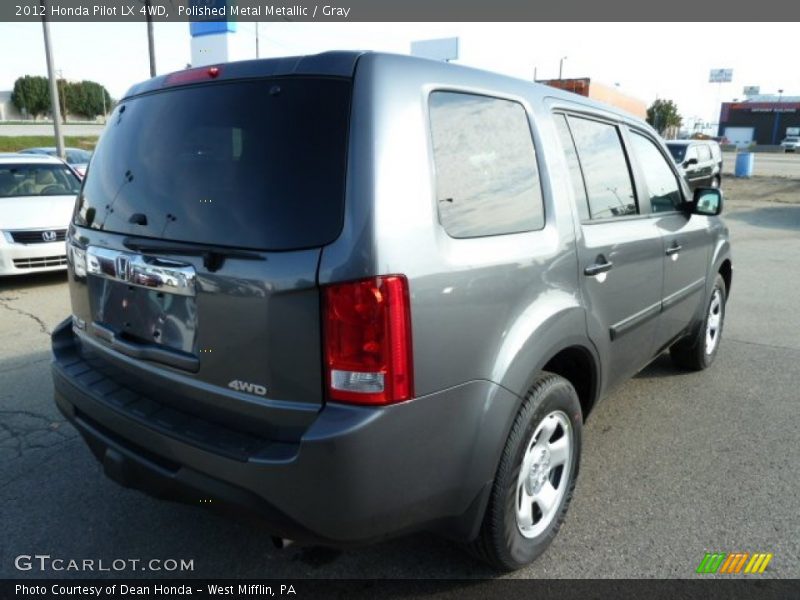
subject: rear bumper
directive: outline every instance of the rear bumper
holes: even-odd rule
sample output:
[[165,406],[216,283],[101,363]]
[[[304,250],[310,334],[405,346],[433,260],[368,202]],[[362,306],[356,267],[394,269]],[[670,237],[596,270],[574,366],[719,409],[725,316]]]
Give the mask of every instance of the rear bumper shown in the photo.
[[132,399],[125,405],[126,390],[105,376],[102,368],[82,360],[69,320],[64,322],[53,333],[55,399],[60,410],[81,434],[112,480],[163,497],[199,504],[233,505],[254,510],[270,524],[273,533],[287,538],[340,545],[365,542],[420,529],[435,529],[457,539],[468,540],[476,535],[505,438],[520,400],[502,387],[481,380],[385,408],[358,407],[327,403],[298,443],[271,443],[249,434],[241,434],[172,410],[156,412],[154,418],[135,411],[140,400]]

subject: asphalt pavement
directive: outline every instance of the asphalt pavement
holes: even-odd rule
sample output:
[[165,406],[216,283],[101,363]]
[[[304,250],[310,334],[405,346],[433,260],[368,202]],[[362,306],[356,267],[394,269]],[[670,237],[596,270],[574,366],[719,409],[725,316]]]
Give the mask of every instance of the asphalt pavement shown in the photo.
[[[548,552],[533,565],[509,577],[690,578],[706,552],[769,552],[775,555],[764,576],[800,578],[800,443],[800,312],[797,307],[800,243],[800,206],[728,200],[726,220],[732,230],[734,259],[733,287],[721,349],[714,367],[703,373],[676,372],[665,355],[609,395],[590,416],[585,429],[581,472],[567,521]],[[46,554],[67,559],[193,559],[194,570],[179,575],[203,577],[313,578],[448,578],[497,576],[454,544],[426,533],[347,551],[312,548],[274,549],[267,531],[257,522],[203,508],[161,502],[108,481],[84,444],[54,408],[49,370],[49,331],[69,313],[69,300],[63,274],[0,280],[0,560],[0,577],[31,576],[14,568],[16,555]],[[157,576],[165,573],[124,570],[118,576]],[[36,576],[86,576],[92,573],[50,572]]]
[[[761,177],[796,177],[800,170],[800,152],[794,153],[786,153],[780,152],[776,153],[760,152],[754,154],[754,164],[753,175]],[[726,151],[723,155],[723,173],[729,175],[733,175],[735,167],[736,153]]]

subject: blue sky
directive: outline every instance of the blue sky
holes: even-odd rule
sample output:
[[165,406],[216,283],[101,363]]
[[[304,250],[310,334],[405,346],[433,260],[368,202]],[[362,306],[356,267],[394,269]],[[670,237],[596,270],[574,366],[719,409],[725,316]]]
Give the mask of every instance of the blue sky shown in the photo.
[[[460,37],[460,63],[532,80],[535,67],[539,78],[557,77],[560,57],[565,56],[564,77],[589,77],[608,84],[619,83],[623,89],[649,103],[658,96],[675,99],[683,116],[716,121],[717,101],[741,97],[744,85],[760,85],[762,93],[776,93],[780,87],[786,95],[800,95],[800,70],[790,67],[799,47],[796,23],[733,24],[639,23],[630,24],[574,23],[280,23],[259,24],[261,56],[277,56],[352,48],[408,53],[411,40],[453,36]],[[57,68],[68,79],[90,79],[105,84],[113,96],[120,97],[131,84],[149,77],[145,23],[52,23],[51,27]],[[41,23],[0,23],[0,90],[10,89],[18,75],[46,73]],[[190,41],[187,23],[156,23],[155,29],[158,72],[162,73],[183,68],[190,60]],[[237,37],[242,59],[255,57],[255,23],[240,23]],[[707,82],[710,68],[734,68],[734,82],[721,87]]]

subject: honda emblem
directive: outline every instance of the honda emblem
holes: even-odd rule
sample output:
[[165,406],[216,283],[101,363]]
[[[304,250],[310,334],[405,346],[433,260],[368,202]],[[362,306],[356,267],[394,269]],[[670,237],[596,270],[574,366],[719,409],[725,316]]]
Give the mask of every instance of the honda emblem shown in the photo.
[[57,236],[56,232],[51,230],[52,231],[43,231],[41,235],[44,242],[51,242],[56,241],[57,237]]
[[118,255],[115,259],[116,277],[121,280],[126,281],[129,277],[129,260],[127,256],[123,255]]

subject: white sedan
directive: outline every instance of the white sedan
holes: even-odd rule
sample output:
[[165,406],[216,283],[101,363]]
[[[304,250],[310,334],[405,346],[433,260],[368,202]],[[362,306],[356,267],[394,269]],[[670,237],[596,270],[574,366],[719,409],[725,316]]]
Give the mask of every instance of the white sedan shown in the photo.
[[31,154],[0,154],[0,276],[66,269],[67,265],[64,240],[81,182],[74,172],[59,159]]

